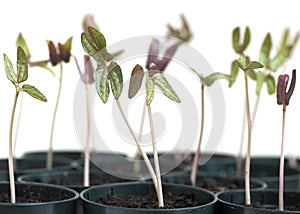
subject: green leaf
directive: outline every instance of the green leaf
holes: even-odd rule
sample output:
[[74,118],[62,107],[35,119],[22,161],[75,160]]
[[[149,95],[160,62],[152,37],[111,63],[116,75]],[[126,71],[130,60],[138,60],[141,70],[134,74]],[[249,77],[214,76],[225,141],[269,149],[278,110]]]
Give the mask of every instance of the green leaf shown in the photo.
[[155,73],[153,80],[154,82],[167,97],[172,100],[178,103],[182,102],[175,92],[171,86],[163,75],[164,74],[158,73],[156,75]]
[[247,72],[248,76],[253,80],[256,80],[257,79],[255,71],[252,69],[248,69]]
[[16,84],[17,82],[17,78],[16,74],[14,70],[14,68],[10,60],[7,56],[6,54],[2,55],[4,56],[4,63],[6,75],[8,80],[9,80],[13,83]]
[[287,44],[289,36],[289,29],[285,29],[282,36],[279,48],[279,50],[284,50],[287,46]]
[[99,96],[103,102],[104,103],[106,103],[108,101],[109,93],[109,86],[107,76],[107,69],[105,65],[101,63],[99,63],[95,72],[95,77],[96,81],[95,86],[96,84],[96,90]]
[[40,67],[48,71],[55,77],[57,75],[55,73],[49,66],[45,65],[39,65]]
[[133,69],[131,74],[129,88],[128,92],[128,96],[130,99],[134,97],[137,93],[138,91],[141,87],[144,75],[144,71],[142,67],[141,66],[137,64]]
[[275,93],[276,88],[276,84],[275,80],[273,76],[269,74],[269,76],[268,74],[265,78],[265,81],[267,85],[268,94],[271,95]]
[[256,61],[252,61],[247,65],[247,69],[254,69],[263,68],[263,65],[260,63]]
[[147,99],[146,104],[149,105],[150,105],[154,98],[154,83],[152,79],[150,79],[148,73],[146,76],[146,87],[147,93],[146,91],[147,97]]
[[34,98],[42,101],[45,102],[47,101],[47,99],[38,89],[33,86],[28,84],[24,84],[22,87],[22,91],[26,92],[28,94]]
[[263,72],[262,71],[258,71],[256,74],[256,95],[258,96],[261,92],[262,86],[265,80],[265,76]]
[[268,67],[270,53],[272,46],[272,41],[270,33],[268,33],[265,38],[263,42],[260,50],[259,61],[261,63],[265,66]]
[[28,60],[31,56],[31,54],[29,48],[25,39],[22,34],[23,33],[19,33],[18,37],[17,38],[16,45],[17,47],[20,46],[22,47],[27,57]]
[[289,54],[289,50],[285,49],[286,50],[282,50],[278,52],[275,56],[270,62],[269,66],[271,71],[275,72],[284,62],[288,56]]
[[99,62],[100,61],[100,57],[99,57],[97,48],[95,44],[91,38],[87,33],[82,33],[81,36],[81,43],[83,48],[86,53],[92,57],[97,61]]
[[251,36],[249,27],[246,27],[244,34],[244,36],[243,45],[240,47],[239,52],[241,53],[245,51],[245,50],[248,46],[250,42]]
[[106,47],[106,42],[105,38],[102,33],[101,33],[96,29],[91,26],[89,26],[88,29],[89,34],[91,38],[96,46],[98,50],[99,51]]
[[293,40],[292,44],[293,48],[296,46],[299,40],[300,34],[298,33],[297,33]]
[[236,80],[238,74],[239,68],[235,61],[234,60],[231,64],[231,74],[230,72],[231,79],[229,81],[229,87],[231,87],[234,83]]
[[231,79],[231,76],[223,73],[216,72],[216,73],[211,74],[204,78],[204,81],[205,85],[209,87],[210,86],[217,80],[222,79],[228,80],[230,83]]
[[72,43],[73,36],[72,38],[72,36],[62,45],[69,51],[67,52],[71,53]]
[[249,64],[250,64],[250,60],[248,56],[242,55],[241,55],[237,61],[238,61],[238,64],[240,68],[244,70],[247,69]]
[[27,57],[24,51],[21,46],[18,46],[17,53],[17,82],[20,83],[26,81],[28,77],[28,68]]
[[236,53],[241,53],[239,52],[240,46],[240,29],[241,28],[237,27],[233,30],[232,35],[232,41],[233,49],[234,49]]
[[121,68],[116,62],[112,61],[109,66],[108,68],[109,74],[108,73],[112,92],[116,100],[118,100],[121,94],[123,86],[123,79],[122,72]]

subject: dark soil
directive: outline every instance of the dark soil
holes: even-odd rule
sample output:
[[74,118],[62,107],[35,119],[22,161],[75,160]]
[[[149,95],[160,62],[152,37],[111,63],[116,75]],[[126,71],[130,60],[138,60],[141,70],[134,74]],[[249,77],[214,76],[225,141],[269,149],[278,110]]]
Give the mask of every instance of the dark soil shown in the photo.
[[[158,206],[158,202],[156,194],[150,191],[147,195],[142,196],[134,195],[127,195],[113,194],[113,188],[107,195],[106,197],[100,198],[95,202],[110,206],[133,208],[155,209],[159,208]],[[195,199],[195,195],[188,191],[184,191],[179,195],[175,195],[171,192],[166,192],[164,195],[164,205],[165,205],[164,209],[191,207],[199,206],[203,204]]]
[[[198,180],[196,186],[215,192],[236,189],[244,189],[244,182],[245,181],[234,178],[222,177],[203,177],[199,179]],[[171,183],[169,182],[180,184],[191,185],[191,183],[189,179],[183,180],[178,179],[173,181],[172,182],[173,178],[170,182],[168,178],[164,178],[164,182]],[[256,188],[260,187],[259,185],[255,183],[251,183],[251,188]]]
[[[123,182],[127,182],[131,180],[129,180],[113,176],[100,176],[96,179],[91,179],[90,184],[90,186],[99,185],[105,184]],[[84,183],[76,182],[75,182],[69,179],[69,176],[62,176],[62,177],[59,182],[53,179],[48,182],[50,184],[60,185],[65,186],[82,186],[83,184]],[[36,179],[35,182],[44,182],[40,179]]]
[[[45,194],[45,192],[42,192],[24,191],[22,192],[17,194],[16,202],[19,203],[39,203],[44,202],[59,201],[64,200],[70,198],[70,195],[62,192],[60,194],[54,195],[53,194],[49,195]],[[8,193],[1,193],[0,196],[0,202],[3,203],[10,203],[10,194]]]

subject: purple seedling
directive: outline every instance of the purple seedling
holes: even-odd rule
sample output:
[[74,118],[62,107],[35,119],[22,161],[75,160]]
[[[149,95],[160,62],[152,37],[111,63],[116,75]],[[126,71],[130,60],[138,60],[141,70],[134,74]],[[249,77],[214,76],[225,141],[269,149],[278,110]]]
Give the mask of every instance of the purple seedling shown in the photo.
[[296,82],[296,70],[293,70],[292,74],[292,78],[289,89],[287,91],[287,88],[289,80],[289,75],[285,74],[281,75],[278,77],[277,90],[277,104],[283,106],[282,111],[283,111],[282,118],[282,130],[281,149],[280,159],[279,178],[279,210],[282,211],[284,210],[284,201],[283,197],[284,193],[284,138],[285,124],[285,120],[286,106],[289,105],[289,102],[294,90]]

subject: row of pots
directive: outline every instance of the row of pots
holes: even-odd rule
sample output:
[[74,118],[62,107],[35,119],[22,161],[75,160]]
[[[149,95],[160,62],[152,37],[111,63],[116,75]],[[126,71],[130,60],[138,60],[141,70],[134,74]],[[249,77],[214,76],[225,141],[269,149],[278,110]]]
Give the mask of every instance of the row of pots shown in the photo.
[[[152,183],[128,182],[130,183],[118,183],[95,186],[82,191],[79,199],[79,193],[74,190],[60,186],[46,184],[28,183],[17,183],[17,195],[22,196],[29,191],[38,193],[48,197],[55,201],[34,203],[19,203],[15,204],[5,203],[0,203],[0,207],[1,213],[11,213],[16,214],[21,213],[25,214],[28,213],[45,213],[72,214],[82,212],[79,208],[83,202],[83,213],[91,214],[112,213],[126,213],[130,214],[145,213],[199,213],[212,214],[216,213],[231,214],[254,213],[264,214],[271,213],[300,213],[300,211],[286,211],[282,212],[276,211],[278,195],[278,191],[264,189],[251,191],[253,204],[261,204],[262,208],[258,207],[248,207],[243,205],[244,190],[230,190],[214,194],[213,192],[200,188],[183,185],[173,184],[164,184],[163,188],[165,192],[170,192],[179,196],[183,192],[188,191],[194,195],[194,200],[201,202],[201,205],[197,206],[181,208],[165,209],[133,208],[125,208],[114,206],[105,205],[95,202],[101,197],[106,197],[113,190],[113,194],[136,195],[145,195],[154,190]],[[285,192],[286,206],[294,206],[299,202],[300,192]],[[10,186],[6,183],[0,183],[2,193],[8,193]],[[63,195],[65,199],[61,199],[54,200],[59,195]]]
[[[202,202],[202,206],[195,206],[191,208],[171,209],[153,209],[119,208],[100,204],[95,202],[97,198],[104,197],[113,190],[113,194],[124,194],[129,191],[131,195],[136,193],[140,195],[148,192],[154,191],[152,183],[147,182],[147,178],[143,176],[144,182],[131,182],[129,178],[125,183],[114,183],[98,185],[87,188],[80,185],[82,178],[82,172],[75,171],[73,161],[73,170],[67,170],[52,172],[37,173],[35,178],[29,174],[20,176],[20,181],[25,182],[33,188],[37,185],[38,177],[43,184],[41,186],[45,185],[49,188],[57,188],[57,186],[50,185],[47,183],[59,184],[61,187],[61,177],[69,175],[68,177],[74,179],[64,184],[64,190],[60,190],[61,194],[68,195],[68,198],[64,201],[48,203],[46,207],[41,202],[39,209],[36,213],[83,213],[81,203],[84,202],[84,213],[166,213],[164,212],[173,213],[173,212],[180,213],[269,213],[265,210],[258,212],[257,208],[245,207],[241,204],[244,197],[243,190],[215,191],[211,191],[200,187],[195,188],[190,186],[180,184],[176,181],[181,179],[188,180],[188,173],[173,172],[163,177],[169,181],[164,183],[164,191],[178,193],[188,189],[195,195],[196,199]],[[252,179],[253,183],[263,184],[256,189],[252,189],[253,201],[260,201],[267,204],[272,207],[277,206],[278,191],[266,189],[265,183],[259,180]],[[215,173],[215,177],[220,177],[220,173],[224,176],[233,170],[229,163],[230,161],[219,160],[215,162],[213,161],[199,167],[199,170],[206,171],[207,175],[212,176],[213,172],[212,169],[208,169],[210,165],[216,165],[211,168],[217,169],[219,173]],[[300,198],[298,192],[289,192],[286,196],[287,205]],[[24,209],[25,204],[14,204],[19,210],[12,211],[10,206],[4,213],[24,213]],[[299,177],[297,174],[297,179],[289,185],[289,176],[286,177],[286,184],[292,189],[298,189]],[[99,176],[99,173],[106,174],[101,170],[91,172],[91,181],[95,177]],[[25,184],[19,183],[19,192],[26,192],[23,188]],[[57,212],[52,212],[56,205],[60,207]],[[33,209],[33,204],[27,209],[34,213]],[[6,182],[6,188],[0,188],[4,191],[9,190]],[[226,163],[226,167],[220,167],[220,163]],[[200,180],[204,178],[204,174],[198,176]],[[72,185],[73,182],[78,182],[78,185]],[[45,187],[38,187],[40,191]],[[66,190],[71,190],[71,192],[65,193]],[[289,199],[292,195],[295,199]],[[236,207],[231,203],[237,203]],[[49,175],[52,175],[51,180]],[[272,163],[274,166],[274,159]]]

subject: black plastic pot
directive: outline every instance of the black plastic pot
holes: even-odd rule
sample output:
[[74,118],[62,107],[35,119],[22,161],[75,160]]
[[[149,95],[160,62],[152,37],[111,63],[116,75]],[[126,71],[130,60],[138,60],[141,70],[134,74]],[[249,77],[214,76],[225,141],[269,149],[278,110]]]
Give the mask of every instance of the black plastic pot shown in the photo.
[[[8,203],[0,202],[0,212],[7,214],[75,214],[76,202],[79,198],[79,194],[74,190],[67,188],[54,185],[45,184],[29,183],[16,183],[16,189],[17,201],[18,197],[22,197],[29,194],[31,198],[34,195],[40,195],[48,197],[50,199],[42,202],[34,203],[16,203],[14,204],[7,202]],[[10,195],[9,187],[9,183],[4,183],[0,183],[1,195],[6,194]],[[63,196],[64,199],[57,199],[57,196]]]
[[[79,193],[89,187],[83,185],[83,172],[77,171],[69,171],[61,172],[54,171],[50,172],[47,172],[23,175],[17,178],[19,182],[35,182],[51,184],[66,186],[67,187],[75,190]],[[102,184],[122,182],[129,182],[133,180],[128,180],[113,176],[102,171],[90,171],[90,186],[98,185]],[[77,202],[76,214],[83,214],[82,204],[82,200],[79,199]]]
[[[279,157],[252,157],[251,160],[251,177],[260,179],[266,182],[268,186],[267,188],[272,189],[278,189],[279,181]],[[299,171],[295,169],[290,167],[287,161],[285,163],[285,172],[284,170],[285,178],[285,190],[291,190],[293,191],[299,189],[300,184],[299,181],[300,175]]]
[[[200,175],[200,173],[197,177],[197,183],[201,186],[198,186],[198,187],[206,189],[215,193],[222,191],[233,189],[242,189],[244,188],[244,184],[245,182],[243,177],[224,177],[216,176]],[[190,178],[190,173],[178,173],[174,172],[176,173],[170,173],[163,176],[163,182],[180,184],[191,185]],[[266,182],[263,181],[258,179],[251,179],[251,181],[250,185],[252,189],[265,189],[267,186]]]
[[[278,206],[278,191],[276,190],[264,189],[266,190],[251,190],[251,196],[252,204],[261,204],[263,208],[256,208],[242,205],[244,204],[245,192],[242,190],[231,190],[223,192],[218,193],[217,196],[218,200],[217,205],[217,214],[246,214],[244,213],[251,214],[271,214],[294,213],[300,213],[300,211],[285,211],[281,212],[277,210]],[[299,204],[300,192],[285,192],[284,195],[285,207],[292,206]]]
[[[47,170],[46,167],[46,160],[42,158],[17,158],[16,161],[15,176],[18,177],[25,174],[40,173],[46,171],[62,171],[69,170],[73,169],[72,161],[62,158],[55,158],[53,161],[53,167],[51,170]],[[0,177],[1,181],[8,181],[8,160],[6,159],[1,159],[0,162],[0,172],[1,176]]]
[[[18,176],[18,181],[21,182],[34,182],[52,184],[63,186],[73,189],[80,193],[83,190],[87,188],[88,187],[83,186],[83,172],[77,171],[67,171],[61,172],[53,171],[51,172],[46,172],[30,174],[23,175],[19,177]],[[110,183],[125,182],[135,181],[139,179],[137,178],[134,180],[128,180],[113,176],[102,171],[91,171],[90,174],[90,186],[101,185]]]
[[[209,174],[216,175],[233,175],[235,172],[235,165],[236,159],[233,155],[225,153],[211,153],[205,152],[207,153],[202,153],[199,162],[199,170]],[[172,163],[172,170],[165,170],[165,172],[175,172],[182,171],[180,172],[188,171],[191,169],[195,153],[191,152],[180,152],[176,153],[172,152],[167,152],[165,153],[159,153],[160,163]],[[151,161],[153,158],[153,154],[148,152],[148,156]],[[171,169],[171,167],[168,168]]]
[[[64,158],[73,160],[77,160],[82,158],[83,156],[83,152],[78,150],[61,150],[57,151],[57,150],[53,152],[53,155],[54,159],[58,157],[59,158]],[[47,151],[31,151],[24,153],[22,156],[22,158],[41,158],[46,159],[48,154]]]
[[152,183],[129,182],[131,183],[122,183],[106,185],[97,186],[89,188],[81,192],[80,196],[83,200],[84,214],[94,214],[111,213],[109,214],[118,213],[134,214],[153,213],[167,213],[169,214],[174,213],[178,214],[187,213],[191,214],[198,213],[209,214],[213,214],[214,212],[216,201],[216,196],[212,192],[199,188],[192,187],[183,185],[169,184],[163,184],[163,191],[169,191],[175,194],[180,194],[185,190],[189,190],[195,194],[197,199],[203,202],[203,205],[195,207],[190,207],[174,209],[157,209],[135,208],[129,208],[110,206],[100,204],[95,202],[100,197],[105,197],[112,190],[114,194],[137,195],[145,195],[150,191],[154,191],[154,187]]

